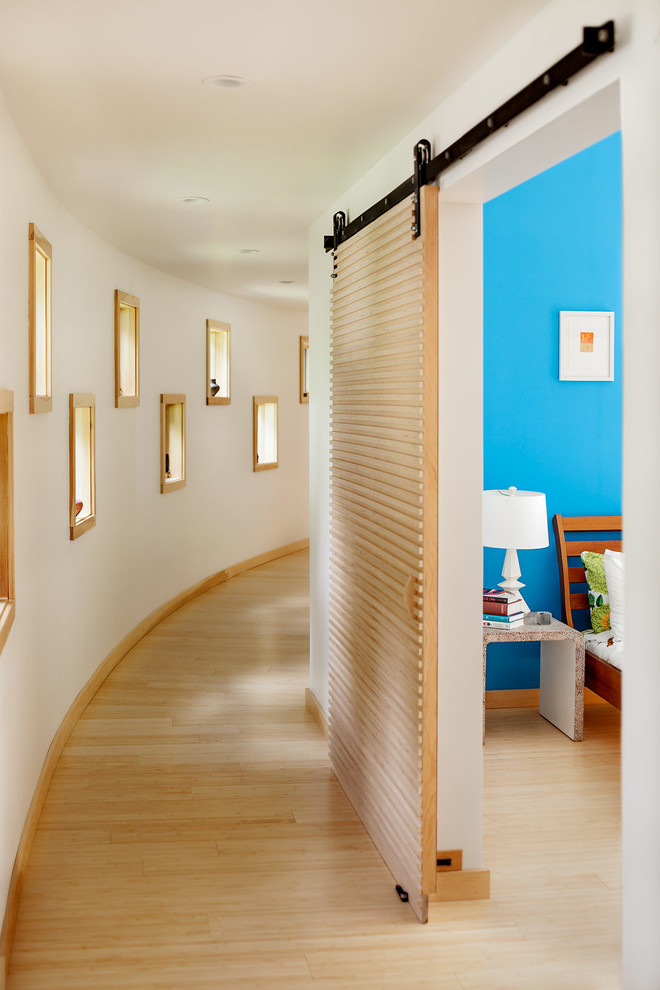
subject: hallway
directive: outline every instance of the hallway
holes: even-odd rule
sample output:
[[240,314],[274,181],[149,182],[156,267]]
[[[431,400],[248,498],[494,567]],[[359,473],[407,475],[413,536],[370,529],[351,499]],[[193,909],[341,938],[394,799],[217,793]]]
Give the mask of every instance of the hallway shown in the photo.
[[433,906],[429,924],[421,927],[394,893],[394,883],[328,768],[325,740],[303,705],[308,678],[308,554],[301,551],[242,574],[182,607],[142,640],[111,674],[78,724],[58,765],[27,869],[10,971],[8,990],[212,990],[220,987],[403,990],[529,990],[614,990],[618,985],[618,713],[605,704],[587,712],[584,744],[573,744],[531,711],[489,712],[486,751],[486,864],[493,872],[493,900]]

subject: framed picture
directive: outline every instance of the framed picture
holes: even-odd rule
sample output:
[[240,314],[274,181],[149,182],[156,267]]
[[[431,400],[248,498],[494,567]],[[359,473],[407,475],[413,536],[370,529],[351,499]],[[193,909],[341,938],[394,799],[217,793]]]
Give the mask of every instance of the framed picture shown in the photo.
[[614,381],[614,312],[560,311],[560,348],[559,379],[566,381]]

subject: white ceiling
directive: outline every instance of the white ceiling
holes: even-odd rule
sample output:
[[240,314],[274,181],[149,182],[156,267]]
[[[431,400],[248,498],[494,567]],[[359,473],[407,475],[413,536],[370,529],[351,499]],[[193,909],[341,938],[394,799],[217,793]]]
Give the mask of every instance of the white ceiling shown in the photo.
[[[482,61],[549,1],[533,0],[241,0],[0,0],[0,85],[31,154],[54,192],[73,213],[108,241],[157,268],[214,289],[263,301],[306,306],[308,226],[333,200],[478,67]],[[249,78],[248,87],[224,91],[204,84],[203,78],[224,73]],[[192,206],[179,201],[189,195],[208,197],[209,204]],[[240,254],[242,248],[258,248],[259,254]]]

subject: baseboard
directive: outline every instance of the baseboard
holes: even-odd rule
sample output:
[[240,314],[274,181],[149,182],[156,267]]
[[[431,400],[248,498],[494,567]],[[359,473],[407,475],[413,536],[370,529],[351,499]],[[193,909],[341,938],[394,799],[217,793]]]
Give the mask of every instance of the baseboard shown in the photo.
[[436,892],[428,895],[429,902],[440,902],[489,899],[490,895],[490,871],[483,869],[440,872],[437,875],[437,885]]
[[313,716],[325,738],[328,738],[328,719],[326,714],[313,692],[309,688],[305,688],[305,705],[308,712]]
[[539,708],[539,689],[515,689],[511,690],[486,690],[486,709],[521,708]]
[[152,612],[131,631],[120,642],[105,658],[70,706],[50,745],[32,798],[19,844],[10,881],[0,939],[0,990],[4,990],[18,912],[25,868],[29,858],[30,850],[57,762],[77,722],[92,699],[109,675],[124,657],[141,639],[164,619],[193,599],[216,586],[246,571],[309,547],[309,539],[304,539],[266,552],[225,568],[185,590]]
[[[486,709],[525,708],[539,708],[539,689],[514,689],[512,690],[494,690],[486,691]],[[603,699],[587,688],[584,690],[584,704],[607,704]]]

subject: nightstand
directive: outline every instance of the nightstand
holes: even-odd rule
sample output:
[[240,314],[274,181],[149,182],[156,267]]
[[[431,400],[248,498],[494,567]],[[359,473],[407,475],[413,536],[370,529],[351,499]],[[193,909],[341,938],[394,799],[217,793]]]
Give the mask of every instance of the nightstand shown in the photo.
[[585,648],[583,635],[577,630],[561,622],[553,617],[550,625],[535,625],[528,620],[535,614],[529,612],[524,625],[511,630],[483,627],[483,731],[485,737],[485,695],[487,646],[491,643],[540,641],[541,647],[539,710],[541,715],[575,741],[581,741],[583,736]]

